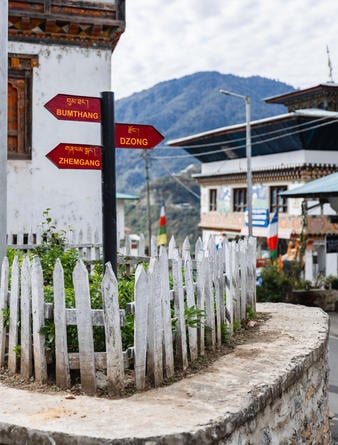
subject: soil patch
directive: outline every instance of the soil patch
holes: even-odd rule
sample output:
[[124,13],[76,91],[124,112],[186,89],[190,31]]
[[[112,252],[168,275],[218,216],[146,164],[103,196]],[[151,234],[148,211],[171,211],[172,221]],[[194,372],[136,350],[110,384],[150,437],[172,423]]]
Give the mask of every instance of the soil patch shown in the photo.
[[[225,344],[215,351],[206,350],[204,356],[201,356],[196,360],[184,371],[176,369],[173,377],[164,380],[163,387],[183,379],[191,375],[208,371],[209,366],[220,358],[236,351],[236,346],[247,344],[252,344],[269,341],[263,328],[266,321],[272,317],[267,313],[257,313],[257,318],[242,325]],[[73,398],[82,393],[80,384],[75,384],[71,389],[64,391],[57,387],[53,381],[43,385],[35,382],[34,378],[28,379],[24,379],[20,374],[10,374],[6,368],[0,369],[0,383],[9,387],[43,393],[47,393],[64,392],[66,398]],[[98,389],[96,395],[100,397],[111,398],[119,398],[128,397],[136,392],[134,370],[125,370],[125,388],[124,392],[120,397],[110,396],[104,386]],[[241,354],[250,354],[250,351],[246,352],[242,350],[237,352]],[[148,382],[146,390],[152,389],[151,384]],[[275,336],[279,335],[276,331]]]

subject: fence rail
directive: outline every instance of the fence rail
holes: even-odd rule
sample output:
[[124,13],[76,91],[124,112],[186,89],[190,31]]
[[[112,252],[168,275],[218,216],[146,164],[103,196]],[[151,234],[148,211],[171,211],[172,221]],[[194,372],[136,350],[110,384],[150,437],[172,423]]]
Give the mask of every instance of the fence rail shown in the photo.
[[[58,259],[55,265],[53,275],[53,303],[45,303],[43,273],[39,259],[36,255],[30,263],[27,255],[20,266],[17,256],[10,267],[7,258],[2,262],[0,289],[0,366],[7,366],[10,372],[19,373],[25,378],[33,377],[38,382],[43,383],[47,381],[50,368],[45,347],[45,327],[48,320],[53,323],[55,331],[55,358],[53,362],[56,384],[62,388],[69,388],[72,383],[72,370],[77,369],[80,374],[82,390],[88,394],[95,394],[97,389],[96,375],[98,370],[104,371],[109,393],[120,394],[124,390],[125,368],[133,362],[137,390],[144,390],[147,380],[155,387],[161,384],[164,378],[173,376],[176,367],[184,371],[199,355],[205,354],[205,348],[215,350],[222,345],[222,329],[225,325],[231,333],[235,322],[245,319],[247,305],[255,311],[255,277],[256,253],[255,238],[250,238],[235,242],[224,241],[223,247],[217,250],[212,239],[205,249],[200,239],[196,242],[193,261],[190,255],[190,245],[186,239],[180,253],[173,238],[167,249],[163,247],[150,259],[147,270],[142,263],[137,266],[135,274],[134,303],[130,305],[134,311],[134,346],[123,352],[121,333],[125,311],[119,307],[118,282],[109,263],[106,268],[101,285],[102,309],[92,309],[90,295],[90,274],[83,261],[79,260],[73,272],[75,308],[67,308],[64,281],[64,272]],[[96,326],[104,328],[105,350],[97,353],[94,347],[94,331]],[[200,311],[205,320],[195,328],[187,320],[187,308]],[[76,326],[78,342],[78,352],[70,350],[67,334],[69,326]]]
[[[68,248],[77,248],[81,254],[81,258],[88,261],[99,261],[102,257],[102,243],[99,234],[97,230],[93,231],[89,226],[86,231],[80,230],[77,232],[70,230],[66,232],[62,235]],[[35,248],[43,242],[43,236],[44,236],[42,228],[34,232],[7,233],[7,246],[15,250],[30,250]],[[145,257],[145,238],[143,234],[138,235],[135,240],[133,235],[126,234],[124,240],[121,240],[121,245],[116,246],[119,254],[128,256]],[[156,251],[156,237],[153,237],[150,244],[154,245]]]

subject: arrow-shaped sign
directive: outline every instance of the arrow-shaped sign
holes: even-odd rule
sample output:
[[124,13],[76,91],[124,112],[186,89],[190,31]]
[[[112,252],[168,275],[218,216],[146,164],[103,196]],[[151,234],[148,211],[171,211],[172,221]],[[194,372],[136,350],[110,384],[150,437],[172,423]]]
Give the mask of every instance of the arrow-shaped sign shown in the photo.
[[45,104],[45,106],[57,119],[62,120],[93,122],[101,122],[101,102],[100,98],[83,96],[78,96],[62,94],[58,94]]
[[[58,94],[44,105],[57,119],[62,120],[93,122],[101,122],[101,99],[94,97],[78,96],[62,94]],[[150,149],[159,144],[164,138],[152,125],[121,123],[115,123],[115,146],[119,148]]]
[[136,148],[151,149],[160,143],[164,138],[154,127],[150,125],[137,124],[133,124],[115,123],[115,146],[118,148]]
[[51,151],[45,156],[60,169],[77,169],[100,170],[102,169],[102,152],[100,146],[89,145],[73,144],[60,143]]

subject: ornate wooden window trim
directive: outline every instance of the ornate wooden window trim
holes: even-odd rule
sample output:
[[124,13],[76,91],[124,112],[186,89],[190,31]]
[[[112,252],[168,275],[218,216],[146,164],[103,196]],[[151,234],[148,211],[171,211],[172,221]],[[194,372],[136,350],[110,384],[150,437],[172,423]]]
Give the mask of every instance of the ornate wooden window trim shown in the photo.
[[277,211],[279,212],[277,213],[287,213],[288,211],[288,201],[286,197],[280,196],[280,193],[287,190],[287,185],[280,185],[276,186],[270,186],[270,201],[269,210],[271,213]]
[[247,188],[233,188],[233,212],[244,212],[246,207],[247,207]]
[[38,56],[34,55],[9,54],[8,61],[8,159],[17,159],[24,160],[31,159],[32,147],[32,90],[33,68],[38,65]]
[[215,188],[211,188],[213,189],[209,189],[209,211],[217,211],[217,189]]

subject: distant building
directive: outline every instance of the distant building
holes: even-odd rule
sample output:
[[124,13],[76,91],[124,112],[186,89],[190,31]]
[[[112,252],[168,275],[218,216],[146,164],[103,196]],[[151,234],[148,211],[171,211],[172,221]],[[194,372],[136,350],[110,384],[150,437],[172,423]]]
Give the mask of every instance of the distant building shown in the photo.
[[111,56],[125,28],[125,0],[100,1],[88,0],[83,1],[37,0],[15,1],[9,0],[8,117],[8,233],[34,232],[41,221],[43,210],[51,207],[51,214],[62,228],[71,226],[74,231],[86,231],[88,226],[101,233],[102,210],[101,197],[101,172],[96,170],[59,169],[45,157],[59,143],[100,145],[100,124],[94,123],[58,120],[43,106],[58,93],[79,96],[100,97],[100,92],[110,90],[111,80]]
[[[338,171],[338,84],[329,83],[267,99],[266,103],[280,103],[288,106],[288,113],[274,117],[251,122],[253,193],[252,199],[253,213],[253,235],[257,237],[259,255],[264,255],[269,220],[273,212],[277,210],[279,214],[278,236],[279,240],[279,253],[286,255],[290,250],[290,240],[298,245],[302,226],[301,205],[303,198],[289,198],[280,194],[299,186],[311,180],[325,176]],[[248,234],[248,229],[245,220],[245,212],[247,205],[246,125],[242,123],[178,139],[167,142],[171,146],[181,146],[201,162],[201,173],[196,176],[201,188],[201,225],[204,241],[210,236],[218,236],[223,233],[231,238]],[[329,215],[336,212],[327,204],[311,207],[316,201],[312,199],[308,212],[306,234],[316,257],[317,272],[337,275],[337,254],[334,255],[334,260],[326,255],[325,242],[327,236],[338,236],[338,227],[332,223]]]

